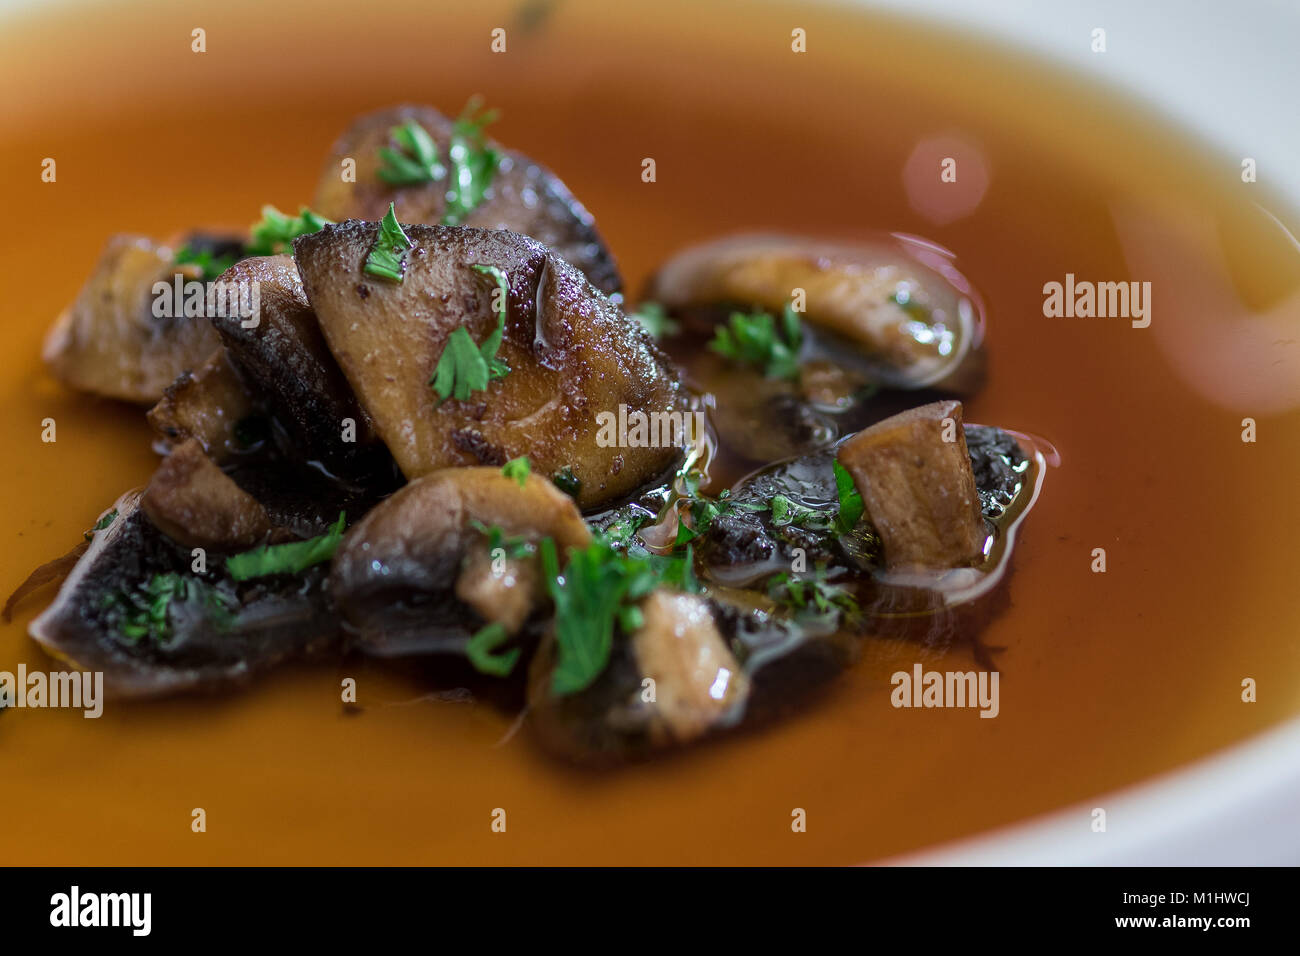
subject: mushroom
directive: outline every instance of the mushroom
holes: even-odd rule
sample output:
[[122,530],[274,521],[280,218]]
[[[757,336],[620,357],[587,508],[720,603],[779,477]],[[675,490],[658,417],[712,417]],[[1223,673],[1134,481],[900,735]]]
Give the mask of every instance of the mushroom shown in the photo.
[[300,458],[321,463],[329,472],[349,477],[392,470],[389,457],[377,440],[348,383],[330,351],[307,299],[292,256],[280,256],[244,258],[224,273],[221,281],[258,289],[257,316],[244,318],[238,315],[215,316],[212,320],[226,347],[233,365],[272,414]]
[[147,414],[147,420],[159,437],[162,449],[169,449],[192,439],[214,460],[220,462],[243,445],[237,433],[239,423],[257,412],[257,408],[224,348],[219,348],[195,372],[184,372],[164,390],[162,398]]
[[931,403],[892,416],[854,435],[840,446],[837,458],[853,478],[870,520],[879,535],[889,570],[935,570],[968,566],[982,558],[988,534],[965,437],[961,403],[949,400]]
[[324,567],[312,568],[286,582],[236,586],[216,564],[202,574],[193,571],[191,552],[166,537],[144,514],[139,490],[125,493],[115,504],[110,525],[95,532],[87,549],[60,588],[54,603],[32,622],[28,632],[54,656],[84,669],[103,672],[108,693],[120,697],[152,696],[238,684],[279,662],[337,646],[339,631],[323,585]]
[[483,529],[499,529],[503,543],[551,538],[560,548],[580,548],[589,542],[590,534],[571,498],[534,473],[521,482],[492,467],[443,469],[416,479],[370,511],[364,518],[349,530],[335,556],[329,586],[342,613],[368,651],[382,655],[462,651],[471,635],[486,623],[499,623],[510,633],[517,633],[542,599],[541,579],[530,556],[490,553]]
[[829,359],[861,370],[870,382],[901,389],[934,388],[966,394],[983,379],[981,303],[944,249],[916,238],[896,234],[865,242],[833,242],[779,235],[746,234],[711,241],[685,249],[663,265],[649,284],[646,296],[673,311],[687,310],[696,315],[713,308],[713,317],[725,319],[729,307],[761,309],[778,316],[800,289],[806,298],[800,317],[812,341],[804,344],[801,360]]
[[[319,181],[313,209],[327,218],[338,221],[351,218],[378,221],[393,202],[399,221],[435,225],[442,223],[446,208],[447,175],[434,181],[404,186],[386,184],[378,175],[381,149],[395,147],[391,131],[407,122],[417,122],[436,144],[442,165],[447,166],[454,122],[429,106],[404,105],[359,116],[333,146]],[[486,144],[498,154],[499,162],[484,200],[464,217],[461,225],[508,230],[528,236],[548,246],[586,275],[593,286],[607,294],[619,293],[621,285],[616,264],[595,227],[593,218],[556,175],[519,152],[507,150],[489,140]],[[356,161],[356,182],[345,182],[339,175],[340,165],[346,158]]]
[[[379,235],[379,225],[352,220],[295,240],[295,260],[328,345],[381,438],[408,479],[456,465],[498,465],[527,454],[534,469],[547,476],[570,472],[577,483],[576,498],[585,510],[622,499],[670,470],[681,457],[681,448],[651,428],[656,438],[602,434],[606,421],[670,419],[690,427],[688,400],[671,365],[644,331],[586,281],[579,271],[534,240],[508,232],[445,226],[406,226],[411,244],[400,282],[374,276],[363,269]],[[457,335],[467,334],[471,359],[502,322],[500,309],[504,309],[504,332],[496,356],[509,371],[457,396],[435,391],[433,379]],[[491,269],[509,286],[502,296]],[[686,445],[689,427],[676,436]]]
[[199,279],[202,270],[195,264],[177,265],[171,248],[142,237],[118,234],[108,242],[92,274],[72,304],[60,316],[46,337],[42,356],[56,377],[72,388],[132,402],[155,403],[182,372],[199,368],[220,344],[206,317],[183,314],[183,302],[170,302],[170,315],[156,315],[155,283],[164,283],[170,291],[178,283]]
[[191,439],[176,447],[155,472],[141,500],[141,507],[157,527],[172,540],[187,547],[231,551],[250,548],[268,535],[273,527],[264,507],[211,461],[196,440]]

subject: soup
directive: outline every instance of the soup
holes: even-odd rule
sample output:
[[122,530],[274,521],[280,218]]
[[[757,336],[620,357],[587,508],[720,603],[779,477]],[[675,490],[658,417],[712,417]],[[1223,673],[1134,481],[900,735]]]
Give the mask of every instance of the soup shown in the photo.
[[[1295,521],[1296,369],[1288,339],[1300,266],[1282,223],[1292,219],[1259,184],[1242,184],[1236,161],[1209,155],[1116,100],[1001,52],[883,18],[813,10],[657,7],[653,14],[595,14],[595,4],[485,8],[436,19],[418,4],[331,18],[233,3],[201,22],[162,6],[51,14],[5,31],[8,138],[3,158],[16,223],[8,238],[10,319],[3,358],[11,520],[3,571],[9,587],[68,546],[123,489],[144,484],[157,462],[138,409],[76,396],[52,382],[37,357],[43,330],[78,290],[107,235],[126,229],[166,236],[196,226],[240,230],[267,201],[291,210],[307,200],[329,144],[355,113],[401,101],[429,102],[451,112],[476,91],[504,113],[495,136],[554,168],[595,216],[633,295],[662,261],[692,242],[747,229],[854,239],[881,229],[923,236],[954,251],[987,307],[988,386],[966,401],[966,418],[1046,438],[1061,455],[1016,544],[1003,607],[982,631],[1000,676],[1000,713],[891,706],[894,672],[970,670],[971,651],[882,642],[790,721],[615,771],[577,771],[536,751],[508,708],[470,697],[442,672],[396,671],[363,658],[277,670],[238,696],[108,705],[97,721],[73,711],[9,709],[0,718],[11,773],[4,804],[12,863],[644,863],[855,862],[888,857],[1080,801],[1174,768],[1292,716],[1299,682],[1284,529]],[[1045,284],[1150,281],[1150,318],[1046,316]],[[36,608],[27,604],[7,628],[5,669],[55,667],[24,634]],[[956,159],[955,196],[919,184],[906,170]],[[327,56],[348,37],[348,62],[375,65],[340,77]],[[508,52],[491,53],[489,30],[506,25]],[[357,706],[340,704],[340,680],[357,680]],[[40,159],[57,159],[57,183],[40,182]],[[207,53],[190,52],[193,27],[207,29]],[[1259,701],[1242,703],[1242,679],[1259,681]],[[791,51],[792,28],[806,29],[808,53]],[[57,442],[41,442],[44,418],[57,420]],[[1242,442],[1243,418],[1254,419],[1258,441]],[[197,807],[206,810],[207,832],[190,830]],[[39,85],[41,103],[11,100]],[[806,832],[791,830],[795,810],[806,812]]]

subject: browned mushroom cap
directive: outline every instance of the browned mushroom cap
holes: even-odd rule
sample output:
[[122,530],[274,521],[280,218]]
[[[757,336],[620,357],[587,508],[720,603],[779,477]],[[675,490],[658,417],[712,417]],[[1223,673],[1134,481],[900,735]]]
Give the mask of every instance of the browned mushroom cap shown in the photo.
[[[497,465],[526,454],[537,472],[550,477],[569,468],[580,485],[576,498],[585,510],[626,496],[663,474],[680,459],[680,449],[658,438],[601,434],[609,416],[684,416],[688,400],[673,369],[646,334],[585,280],[581,273],[537,242],[514,233],[457,227],[411,226],[405,229],[412,243],[401,282],[388,281],[362,271],[378,233],[378,225],[351,220],[295,240],[295,257],[307,294],[331,350],[376,429],[408,479],[453,465]],[[461,400],[440,398],[429,383],[453,333],[463,328],[477,347],[498,327],[494,279],[473,267],[498,268],[508,280],[504,337],[497,355],[511,371]]]
[[222,274],[220,281],[257,290],[257,315],[245,318],[233,313],[212,319],[237,369],[282,426],[295,449],[305,459],[319,461],[331,472],[350,475],[373,465],[375,437],[344,376],[327,345],[315,315],[306,297],[292,256],[244,258]]
[[155,472],[141,500],[141,506],[157,528],[173,540],[185,546],[227,551],[250,548],[268,535],[272,528],[267,512],[255,498],[242,489],[210,460],[196,440],[189,440],[176,447]]
[[530,474],[522,484],[493,467],[445,469],[415,480],[369,512],[365,518],[350,529],[335,555],[329,585],[339,607],[369,650],[388,654],[462,650],[467,639],[485,622],[501,622],[510,632],[516,631],[540,598],[540,578],[517,559],[497,568],[472,559],[488,545],[481,528],[500,528],[504,541],[517,538],[533,542],[550,536],[560,548],[579,548],[589,543],[590,534],[572,500],[544,479]]
[[[379,149],[394,146],[390,131],[408,121],[418,122],[436,143],[442,164],[446,166],[453,122],[429,106],[404,105],[359,116],[333,146],[319,181],[313,209],[326,218],[339,221],[351,218],[379,221],[393,202],[399,222],[441,224],[446,208],[447,179],[400,188],[381,181]],[[595,287],[610,295],[622,287],[614,260],[597,231],[592,217],[557,176],[524,155],[489,142],[502,156],[485,200],[464,218],[462,225],[518,232],[544,243],[584,273]],[[356,161],[356,182],[344,182],[340,174],[342,161],[348,157]]]
[[207,454],[217,462],[224,460],[241,445],[235,434],[238,423],[256,412],[256,405],[230,361],[226,349],[220,347],[196,372],[183,374],[165,389],[162,399],[147,413],[147,419],[161,440],[164,449],[169,449],[190,439],[196,440]]
[[[864,368],[880,383],[895,388],[934,387],[963,393],[979,385],[982,372],[982,320],[980,303],[946,251],[915,238],[893,235],[868,242],[831,242],[787,236],[753,234],[715,240],[686,249],[665,263],[651,282],[646,296],[672,309],[724,306],[756,307],[778,315],[801,288],[807,296],[802,319],[826,340],[819,343],[827,358],[853,364],[842,344],[854,345],[862,356]],[[816,345],[806,357],[818,357]]]
[[131,402],[154,403],[182,372],[199,368],[220,344],[206,317],[182,315],[184,302],[171,302],[171,316],[155,315],[155,283],[163,282],[171,289],[178,274],[184,282],[198,279],[202,271],[195,265],[176,266],[171,248],[142,237],[118,234],[109,241],[92,274],[73,303],[60,316],[46,338],[42,356],[56,377],[73,388]]

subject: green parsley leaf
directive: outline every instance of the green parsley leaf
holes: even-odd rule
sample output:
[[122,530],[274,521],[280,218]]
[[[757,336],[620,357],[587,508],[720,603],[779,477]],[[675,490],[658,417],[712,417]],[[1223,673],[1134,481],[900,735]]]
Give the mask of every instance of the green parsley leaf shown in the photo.
[[299,215],[295,217],[286,216],[271,205],[265,205],[262,209],[262,219],[250,227],[250,240],[244,249],[247,256],[266,256],[292,253],[292,240],[299,236],[315,233],[331,222],[305,207],[301,207]]
[[799,353],[804,339],[799,318],[788,302],[782,315],[780,331],[775,319],[767,312],[742,313],[733,311],[727,324],[716,327],[714,338],[707,344],[711,350],[734,361],[755,366],[768,378],[789,379],[799,375]]
[[387,184],[400,187],[442,180],[446,175],[446,169],[439,163],[437,146],[428,132],[415,120],[408,120],[401,125],[390,129],[390,136],[398,148],[383,147],[378,151],[383,164],[377,172],[378,177]]
[[212,281],[216,279],[236,262],[239,257],[233,253],[229,253],[219,256],[214,256],[212,250],[208,249],[195,250],[187,244],[176,250],[174,260],[176,265],[194,264],[200,267],[203,281]]
[[110,526],[116,519],[118,515],[118,510],[114,508],[100,518],[92,528],[83,533],[83,538],[88,541],[91,540],[96,532],[103,530]]
[[492,277],[497,286],[500,305],[496,312],[497,322],[494,329],[479,347],[475,345],[467,330],[461,325],[449,337],[429,382],[442,403],[452,397],[462,401],[468,399],[473,392],[486,390],[489,381],[503,377],[510,372],[509,366],[496,355],[503,338],[507,309],[509,286],[505,273],[497,266],[471,265],[476,272]]
[[493,653],[499,646],[509,640],[510,636],[503,625],[499,623],[492,623],[483,627],[472,636],[465,649],[466,656],[478,672],[497,677],[506,677],[512,672],[522,652],[521,648],[514,648],[501,654]]
[[680,330],[679,324],[670,318],[662,305],[654,302],[647,302],[640,305],[635,311],[628,313],[629,318],[637,322],[657,341],[667,336],[675,336]]
[[341,541],[346,526],[345,513],[341,512],[337,521],[326,534],[302,541],[273,545],[265,545],[227,558],[225,563],[228,573],[237,581],[279,574],[297,574],[314,565],[331,560]]
[[390,207],[380,224],[379,232],[374,246],[367,257],[364,267],[364,272],[400,283],[404,275],[406,254],[414,245],[402,229],[396,218],[394,204],[390,202]]
[[663,569],[646,559],[618,553],[605,539],[597,538],[585,549],[572,551],[561,577],[555,541],[549,537],[541,541],[541,554],[546,585],[555,605],[555,632],[557,659],[551,682],[551,692],[562,697],[588,688],[604,670],[609,661],[616,623],[627,631],[636,629],[639,612],[633,605],[656,587]]
[[451,174],[446,195],[446,207],[442,223],[448,225],[457,225],[483,201],[499,165],[501,157],[498,151],[486,145],[483,129],[498,118],[498,112],[494,110],[479,112],[483,103],[479,97],[469,99],[459,118],[454,123],[448,151]]
[[531,473],[531,464],[527,456],[521,456],[509,461],[501,468],[501,472],[505,477],[515,479],[521,488],[525,486],[527,479]]
[[863,500],[851,475],[838,461],[834,459],[833,466],[839,504],[839,510],[834,526],[837,534],[847,534],[852,531],[862,517],[864,510]]

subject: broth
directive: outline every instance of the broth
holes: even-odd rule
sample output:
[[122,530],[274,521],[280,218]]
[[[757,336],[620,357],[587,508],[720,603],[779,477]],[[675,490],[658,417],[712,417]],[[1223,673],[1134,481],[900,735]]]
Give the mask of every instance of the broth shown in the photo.
[[[1001,672],[1001,715],[984,721],[972,710],[891,708],[892,671],[971,669],[969,648],[938,656],[884,641],[799,715],[776,726],[613,772],[578,772],[548,760],[496,705],[467,701],[454,680],[359,660],[283,669],[232,697],[114,705],[90,722],[75,711],[16,710],[0,713],[6,783],[0,809],[6,863],[847,863],[881,858],[1021,819],[1145,779],[1242,739],[1300,712],[1291,530],[1297,526],[1300,257],[1274,215],[1288,219],[1261,184],[1243,185],[1236,159],[1207,154],[1116,98],[989,47],[881,17],[843,11],[726,3],[705,11],[671,0],[634,12],[586,2],[527,7],[487,3],[434,13],[427,4],[396,2],[374,9],[235,0],[202,13],[161,3],[51,12],[5,25],[0,68],[8,127],[1,161],[12,228],[0,239],[6,261],[1,436],[8,451],[0,588],[13,589],[32,567],[66,550],[123,489],[144,483],[155,463],[142,410],[73,394],[52,383],[37,357],[44,329],[73,297],[110,233],[167,235],[195,226],[243,228],[266,202],[288,210],[308,201],[327,147],[356,112],[401,101],[427,102],[453,113],[475,91],[504,113],[493,135],[553,168],[594,214],[634,294],[659,261],[688,242],[746,228],[848,237],[881,228],[919,234],[952,249],[988,305],[989,384],[967,403],[966,419],[1048,437],[1063,457],[1020,531],[1002,612],[983,633]],[[939,226],[913,209],[900,172],[920,143],[988,173],[987,191],[971,214]],[[1044,318],[1043,285],[1069,274],[1092,281],[1152,281],[1152,327],[1135,330],[1126,319]],[[24,632],[42,602],[29,601],[0,633],[0,670],[55,668]],[[357,678],[359,708],[340,705],[339,680]],[[489,30],[507,26],[509,53],[489,52]],[[808,30],[808,54],[790,52],[792,27]],[[57,158],[58,183],[39,182],[44,156]],[[206,28],[208,53],[190,52],[192,27]],[[1240,702],[1244,677],[1259,681],[1259,702]],[[1241,442],[1241,419],[1256,418],[1259,441]],[[791,833],[792,809],[807,810],[807,833]],[[190,832],[194,807],[207,810],[207,833]],[[1107,549],[1108,572],[1092,573],[1093,548]],[[45,417],[57,419],[57,443],[40,442]],[[641,182],[642,158],[656,159],[657,182]],[[491,832],[496,807],[507,810],[507,834]]]

